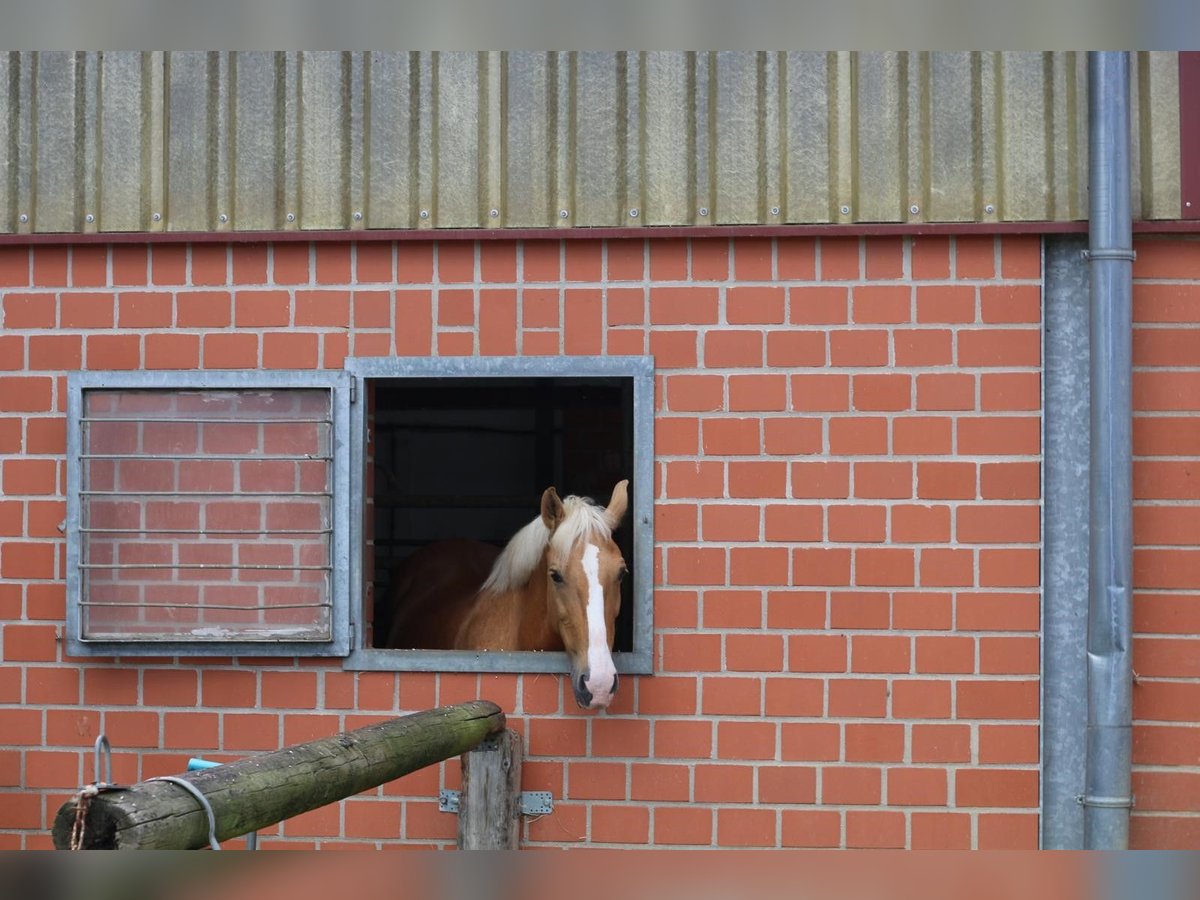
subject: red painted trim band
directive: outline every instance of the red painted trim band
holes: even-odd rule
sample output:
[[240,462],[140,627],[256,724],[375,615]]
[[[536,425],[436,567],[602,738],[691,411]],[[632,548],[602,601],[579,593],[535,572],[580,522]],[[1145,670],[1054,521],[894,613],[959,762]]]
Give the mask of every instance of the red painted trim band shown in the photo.
[[[279,231],[67,233],[0,234],[0,245],[152,244],[163,243],[226,243],[230,244],[304,242],[499,241],[660,239],[664,238],[713,239],[811,237],[851,237],[1016,234],[1034,235],[1088,232],[1087,221],[1044,221],[1002,223],[869,223],[846,225],[736,226],[649,226],[633,228],[505,229],[347,230]],[[1200,233],[1200,220],[1134,221],[1133,233]]]
[[1179,51],[1178,56],[1179,73],[1180,155],[1181,219],[1189,220],[1200,219],[1200,51]]

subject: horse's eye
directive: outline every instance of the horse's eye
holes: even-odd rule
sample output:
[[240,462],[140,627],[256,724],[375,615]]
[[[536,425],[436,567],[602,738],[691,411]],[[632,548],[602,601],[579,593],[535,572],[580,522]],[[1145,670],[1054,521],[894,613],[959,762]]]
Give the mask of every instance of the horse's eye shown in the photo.
[[551,570],[550,575],[551,579],[557,584],[561,584],[565,581],[561,572],[557,570]]

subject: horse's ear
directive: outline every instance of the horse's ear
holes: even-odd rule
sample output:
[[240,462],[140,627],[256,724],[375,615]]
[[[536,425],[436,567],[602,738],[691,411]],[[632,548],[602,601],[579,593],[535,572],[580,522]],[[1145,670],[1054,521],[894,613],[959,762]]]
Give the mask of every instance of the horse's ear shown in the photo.
[[605,518],[610,528],[615,530],[623,519],[628,507],[628,480],[622,480],[614,487],[611,498],[605,513]]
[[548,530],[552,533],[565,516],[565,511],[561,500],[554,486],[546,488],[542,496],[540,513],[542,520]]

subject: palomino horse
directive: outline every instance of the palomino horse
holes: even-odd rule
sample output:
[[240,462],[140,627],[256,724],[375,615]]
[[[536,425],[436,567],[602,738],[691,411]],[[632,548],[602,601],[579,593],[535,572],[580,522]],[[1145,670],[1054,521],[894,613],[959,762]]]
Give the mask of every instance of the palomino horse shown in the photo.
[[584,708],[607,708],[617,690],[618,678],[612,657],[615,621],[621,605],[620,583],[628,569],[611,535],[628,508],[628,480],[616,484],[607,508],[575,495],[561,499],[553,486],[542,495],[540,515],[516,533],[502,552],[484,543],[461,540],[434,543],[410,555],[398,572],[393,597],[395,611],[386,647],[482,650],[566,651],[571,664],[571,683],[577,703]]

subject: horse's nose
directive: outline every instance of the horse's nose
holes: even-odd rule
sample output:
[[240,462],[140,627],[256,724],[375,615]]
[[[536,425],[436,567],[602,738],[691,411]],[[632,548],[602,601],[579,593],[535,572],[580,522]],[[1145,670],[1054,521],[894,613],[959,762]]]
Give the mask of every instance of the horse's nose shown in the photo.
[[617,693],[619,684],[619,675],[614,674],[613,682],[611,692],[614,696]]
[[586,684],[588,676],[586,672],[578,677],[577,683],[572,684],[577,703],[580,707],[586,709],[591,706],[593,699],[593,694],[588,689]]

